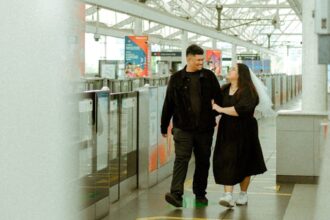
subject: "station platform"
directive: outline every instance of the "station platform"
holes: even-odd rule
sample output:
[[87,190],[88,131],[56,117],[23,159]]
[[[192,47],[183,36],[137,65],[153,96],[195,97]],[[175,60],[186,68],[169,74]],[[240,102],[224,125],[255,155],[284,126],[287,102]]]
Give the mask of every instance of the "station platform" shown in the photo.
[[[138,190],[117,202],[110,205],[109,215],[101,220],[110,220],[114,219],[119,220],[160,220],[171,219],[175,220],[184,219],[219,219],[266,220],[277,220],[284,219],[290,202],[295,185],[293,184],[276,184],[276,122],[275,118],[263,118],[258,121],[259,127],[259,135],[264,155],[265,160],[268,170],[265,174],[253,177],[248,191],[249,201],[248,205],[244,207],[235,207],[232,209],[228,209],[219,205],[218,200],[223,191],[223,186],[215,184],[212,174],[212,170],[210,168],[209,182],[207,190],[208,194],[209,204],[205,207],[196,207],[192,190],[192,180],[194,164],[193,161],[190,165],[185,185],[185,190],[183,208],[176,208],[166,203],[164,196],[169,190],[171,180],[171,176],[151,188],[147,190]],[[294,99],[279,109],[299,110],[301,107],[301,97],[299,96]],[[234,191],[234,196],[238,195],[239,186]],[[292,210],[286,214],[292,215]]]
[[[330,104],[330,0],[163,0],[75,0],[3,1],[1,13],[5,19],[1,24],[0,81],[0,172],[0,220],[179,220],[183,219],[210,220],[218,219],[235,220],[330,220],[330,210]],[[195,158],[191,158],[185,184],[183,207],[177,208],[165,202],[165,194],[170,191],[175,157],[175,141],[172,133],[174,125],[183,129],[206,128],[213,119],[211,100],[222,106],[227,106],[226,101],[231,100],[234,106],[244,103],[243,108],[254,104],[253,100],[247,102],[239,95],[254,84],[260,103],[254,114],[258,122],[260,142],[268,171],[262,175],[252,176],[248,194],[248,205],[226,208],[218,204],[225,188],[215,183],[212,163],[209,170],[207,193],[208,206],[197,204],[192,190]],[[230,83],[234,97],[221,99],[220,87]],[[238,125],[244,132],[237,132],[240,138],[255,134],[255,127],[251,125],[251,131],[242,136],[248,128]],[[271,111],[261,111],[271,104],[277,115],[272,117],[264,117]],[[233,154],[226,155],[220,147],[223,165],[230,161]],[[238,149],[237,158],[246,162],[245,151]],[[239,196],[240,186],[234,188],[234,201]],[[226,139],[227,133],[225,129],[222,136]],[[217,142],[215,131],[213,145]]]

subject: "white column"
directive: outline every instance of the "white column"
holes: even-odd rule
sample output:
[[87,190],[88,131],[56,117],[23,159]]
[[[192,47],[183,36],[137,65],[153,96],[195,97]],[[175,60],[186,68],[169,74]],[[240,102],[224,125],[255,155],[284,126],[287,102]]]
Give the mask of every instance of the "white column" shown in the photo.
[[212,39],[212,49],[217,49],[217,40],[216,39]]
[[149,40],[148,43],[148,52],[147,59],[148,65],[147,63],[148,69],[148,76],[152,76],[154,74],[156,73],[152,73],[152,69],[151,58],[151,51],[152,53],[151,48],[151,44]]
[[232,45],[232,66],[234,66],[237,62],[237,45],[233,44]]
[[314,24],[313,11],[315,8],[315,1],[302,1],[302,13],[303,19],[302,23],[303,27],[303,32],[302,67],[302,110],[305,112],[314,111],[318,112],[322,112],[327,110],[327,78],[326,65],[318,65],[318,40],[314,30],[315,25]]
[[137,36],[139,36],[143,34],[143,31],[142,20],[138,18],[135,18],[134,25],[134,34]]
[[1,13],[5,19],[1,23],[1,36],[0,69],[1,75],[0,86],[1,90],[0,95],[1,104],[0,111],[1,122],[0,131],[0,168],[1,172],[0,203],[1,219],[9,219],[13,220],[26,219],[40,220],[45,219],[53,220],[66,219],[70,220],[75,219],[71,214],[77,214],[79,204],[76,199],[79,195],[79,186],[73,184],[77,181],[79,168],[78,153],[78,147],[73,145],[74,141],[78,144],[79,132],[78,101],[69,98],[75,96],[72,92],[78,92],[80,54],[77,50],[80,40],[78,13],[79,7],[75,1],[59,0],[37,0],[33,2],[13,0],[0,3]]
[[259,49],[258,51],[256,51],[259,56],[260,56],[260,60],[264,59],[263,58],[263,54],[264,55]]
[[186,50],[189,45],[187,44],[189,43],[188,40],[188,32],[184,30],[182,32],[181,46],[182,52],[182,66],[183,68],[186,64]]

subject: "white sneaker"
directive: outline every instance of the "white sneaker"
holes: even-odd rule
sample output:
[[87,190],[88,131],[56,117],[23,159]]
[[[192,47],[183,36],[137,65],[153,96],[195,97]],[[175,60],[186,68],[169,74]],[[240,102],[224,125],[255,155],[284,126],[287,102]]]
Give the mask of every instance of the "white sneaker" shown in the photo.
[[246,192],[241,192],[239,195],[238,199],[236,201],[236,205],[239,206],[243,206],[247,205],[248,201],[248,197]]
[[234,207],[235,203],[234,204],[232,193],[224,193],[224,194],[220,199],[219,204],[225,207],[231,208]]

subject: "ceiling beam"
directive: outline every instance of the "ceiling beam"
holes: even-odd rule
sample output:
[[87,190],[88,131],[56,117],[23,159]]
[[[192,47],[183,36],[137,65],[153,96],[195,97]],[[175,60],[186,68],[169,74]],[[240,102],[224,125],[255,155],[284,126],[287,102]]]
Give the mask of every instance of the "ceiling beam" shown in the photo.
[[90,8],[86,9],[85,14],[87,16],[89,16],[97,12],[97,7],[95,6],[91,6],[93,7],[88,7]]
[[[298,36],[303,34],[301,33],[273,33],[270,35],[283,35],[288,36],[292,35],[293,36]],[[266,35],[270,33],[268,33],[260,33],[260,35]]]
[[129,18],[122,20],[124,21],[119,22],[112,26],[115,28],[119,28],[132,23],[136,20],[135,19],[134,17],[129,17]]
[[[290,5],[286,4],[252,4],[223,4],[222,6],[225,8],[255,8],[272,9],[290,9],[291,7]],[[209,4],[205,6],[209,8],[215,8],[216,6],[216,4]]]
[[[99,23],[98,31],[97,29],[96,31],[96,22],[87,22],[85,26],[85,32],[94,34],[97,31],[98,34],[102,35],[115,37],[119,38],[123,38],[126,36],[134,35],[134,33],[132,29],[126,29],[124,30],[111,27],[107,27],[105,24]],[[174,46],[181,47],[181,42],[180,40],[172,39],[167,39],[154,36],[150,35],[149,38],[149,42],[156,44],[159,44],[164,45],[162,44]]]
[[[102,23],[100,23],[98,29],[97,33],[101,35],[115,37],[119,38],[123,38],[126,36],[134,35],[133,30],[131,29],[118,29],[111,27],[109,27]],[[156,44],[162,45],[173,46],[180,48],[182,45],[181,40],[173,39],[168,39],[159,37],[155,35],[149,35],[148,37],[149,42]],[[85,26],[85,32],[93,34],[96,33],[96,22],[87,22]],[[202,48],[207,49],[213,49],[213,48],[202,46]],[[204,42],[200,42],[203,43],[208,42],[206,41]]]
[[170,39],[174,38],[178,36],[182,35],[182,30],[178,30],[180,31],[177,31],[171,34],[166,36],[165,38]]
[[198,13],[199,15],[199,12],[203,10],[205,6],[208,2],[209,1],[211,0],[204,0],[204,1],[193,14],[192,17],[195,17]]
[[302,10],[301,1],[297,0],[287,0],[289,3],[291,7],[300,20],[302,21]]
[[[293,22],[292,22],[285,28],[286,29],[281,32],[284,33],[289,27],[293,25]],[[277,37],[276,40],[276,41],[280,41],[279,40],[281,36],[282,35],[278,36],[275,37]],[[296,29],[297,26],[299,26],[299,23],[297,23],[294,29]]]
[[[289,25],[290,27],[293,22],[289,22],[291,23],[283,30],[281,30],[281,33],[284,33],[289,27]],[[261,45],[263,45],[268,41],[268,37],[267,39],[265,39]],[[283,16],[285,17],[280,20],[284,20],[290,15],[285,15],[287,16]],[[273,35],[271,34],[275,33],[276,29],[272,29],[274,30],[269,34]],[[278,39],[277,40],[281,37],[280,36],[276,38]]]
[[189,37],[189,41],[195,41],[199,39],[201,37],[203,37],[197,34],[195,35],[190,38]]
[[230,36],[223,33],[219,32],[214,29],[210,28],[194,23],[182,18],[176,17],[169,13],[164,12],[157,9],[148,7],[143,4],[132,1],[122,0],[83,0],[87,3],[93,5],[97,5],[101,7],[120,12],[144,19],[152,21],[172,27],[188,31],[222,41],[228,42],[234,44],[252,49],[259,50],[265,53],[277,56],[276,52],[260,46],[242,40],[236,37]]
[[164,28],[164,25],[158,24],[159,25],[155,25],[155,26],[148,29],[143,32],[146,34],[150,34],[163,28]]

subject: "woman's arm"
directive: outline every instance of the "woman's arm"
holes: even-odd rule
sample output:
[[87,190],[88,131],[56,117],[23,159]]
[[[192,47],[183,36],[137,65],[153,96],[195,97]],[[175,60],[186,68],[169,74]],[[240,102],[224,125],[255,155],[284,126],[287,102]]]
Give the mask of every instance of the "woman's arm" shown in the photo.
[[234,116],[238,117],[239,116],[237,112],[234,107],[235,106],[230,107],[226,107],[224,108],[214,103],[212,103],[213,105],[212,104],[213,110],[214,110],[220,113],[226,114],[230,116]]
[[224,108],[220,106],[215,104],[213,105],[213,109],[217,111],[218,112],[228,115],[236,117],[244,117],[248,116],[253,115],[253,112],[256,106],[257,100],[257,96],[253,96],[249,90],[247,89],[242,89],[240,96],[235,105],[230,107],[226,107]]

